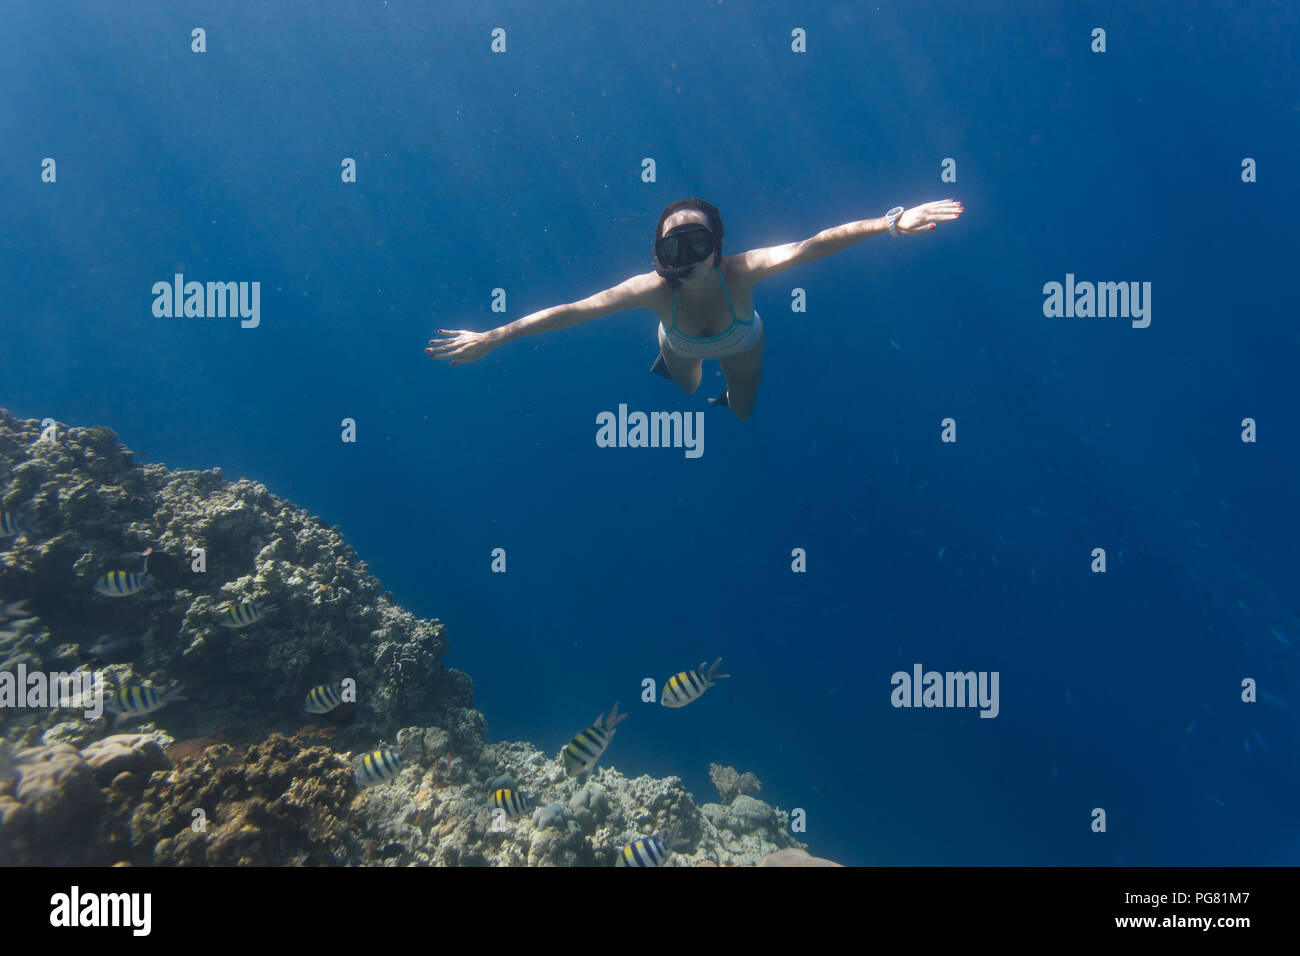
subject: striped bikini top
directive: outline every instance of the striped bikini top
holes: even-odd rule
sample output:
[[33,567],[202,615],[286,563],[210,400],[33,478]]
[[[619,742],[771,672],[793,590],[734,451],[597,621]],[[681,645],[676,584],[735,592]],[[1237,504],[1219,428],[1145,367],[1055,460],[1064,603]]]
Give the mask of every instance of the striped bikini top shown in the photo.
[[721,271],[715,265],[715,270],[718,274],[733,322],[722,332],[712,336],[704,337],[697,337],[688,335],[677,329],[676,289],[673,290],[672,309],[672,325],[666,332],[672,336],[677,336],[687,341],[695,343],[710,343],[720,340],[734,331],[737,326],[750,326],[754,320],[752,316],[749,320],[740,320],[736,315]]

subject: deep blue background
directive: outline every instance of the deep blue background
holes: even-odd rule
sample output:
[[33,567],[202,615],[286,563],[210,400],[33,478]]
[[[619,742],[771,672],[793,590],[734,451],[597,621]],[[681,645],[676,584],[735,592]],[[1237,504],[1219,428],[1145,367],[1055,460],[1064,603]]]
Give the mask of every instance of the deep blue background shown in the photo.
[[[337,525],[403,605],[447,622],[454,665],[472,674],[494,738],[528,738],[550,753],[616,699],[633,712],[604,760],[627,773],[678,774],[704,800],[711,760],[758,773],[769,802],[808,809],[811,850],[850,863],[1300,863],[1296,652],[1267,629],[1300,639],[1297,548],[1295,176],[1300,106],[1295,5],[1187,3],[1160,15],[1107,4],[1061,13],[1026,4],[969,13],[963,4],[831,4],[812,14],[783,3],[580,4],[561,16],[489,1],[441,15],[429,3],[115,4],[22,5],[0,32],[0,403],[25,416],[108,426],[154,461],[250,477]],[[670,450],[597,449],[594,418],[602,409],[697,410],[722,386],[709,362],[702,391],[689,399],[649,372],[656,320],[645,310],[510,344],[469,366],[432,365],[421,351],[435,327],[484,329],[647,272],[654,225],[668,201],[697,194],[722,209],[728,252],[801,239],[829,226],[952,195],[966,204],[963,219],[923,238],[878,238],[760,285],[755,298],[768,330],[764,383],[752,421],[708,409],[703,459]],[[889,675],[914,664],[1001,672],[1001,714],[891,708]],[[150,287],[180,271],[190,279],[262,282],[262,327],[227,319],[154,319]],[[1151,328],[1120,320],[1043,318],[1043,285],[1073,272],[1080,280],[1153,282]],[[680,712],[638,702],[639,683],[721,655],[733,678]],[[1244,676],[1256,678],[1271,700],[1240,703]],[[939,420],[957,418],[959,443],[939,443]],[[508,574],[488,573],[492,548],[508,549]],[[1107,548],[1109,573],[1089,573],[1091,548]],[[208,53],[189,52],[191,27],[208,29]],[[1259,184],[1239,182],[1244,156],[1259,161]],[[1238,440],[1245,416],[1259,420],[1259,444]],[[359,183],[340,183],[342,157],[358,160]],[[790,573],[791,548],[808,549],[808,573]],[[489,53],[489,31],[507,29],[508,53]],[[358,420],[360,442],[339,442],[342,418]],[[1108,833],[1089,832],[1091,808],[1108,810]],[[790,52],[791,28],[808,30],[808,54]],[[58,184],[38,181],[45,156],[58,160]],[[1108,30],[1108,53],[1089,52],[1094,26]],[[495,287],[508,291],[508,315],[488,311]],[[807,289],[809,312],[790,313],[792,288]],[[957,183],[939,182],[942,158],[957,160]],[[658,182],[640,182],[642,158],[657,160]]]

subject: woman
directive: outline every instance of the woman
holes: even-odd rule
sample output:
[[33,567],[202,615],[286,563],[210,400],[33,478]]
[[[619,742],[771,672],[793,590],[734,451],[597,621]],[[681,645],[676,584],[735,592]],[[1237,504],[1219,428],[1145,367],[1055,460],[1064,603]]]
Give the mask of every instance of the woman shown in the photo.
[[753,306],[753,290],[757,282],[804,263],[828,256],[875,234],[919,235],[960,216],[963,206],[950,198],[905,210],[897,206],[881,218],[852,222],[826,230],[806,240],[723,257],[722,252],[723,228],[717,208],[699,199],[684,199],[670,204],[660,217],[654,248],[655,271],[630,278],[616,286],[576,302],[545,309],[490,331],[437,330],[443,338],[430,340],[426,353],[433,358],[450,359],[452,365],[476,360],[501,344],[531,334],[567,327],[624,310],[646,307],[658,314],[660,354],[651,370],[675,381],[686,394],[694,394],[701,381],[703,359],[718,359],[727,384],[725,393],[710,404],[727,404],[742,421],[752,414],[761,377],[764,341],[763,324]]

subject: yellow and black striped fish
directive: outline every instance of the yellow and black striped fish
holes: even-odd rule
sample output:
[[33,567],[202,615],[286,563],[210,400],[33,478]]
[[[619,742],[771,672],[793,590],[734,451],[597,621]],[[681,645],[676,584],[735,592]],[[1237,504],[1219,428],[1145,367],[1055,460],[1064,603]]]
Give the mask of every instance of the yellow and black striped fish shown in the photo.
[[491,799],[490,806],[495,809],[504,809],[508,818],[516,818],[532,809],[532,801],[525,793],[504,788],[496,790]]
[[127,719],[140,717],[156,711],[170,703],[185,699],[180,693],[180,687],[164,692],[147,685],[133,685],[120,687],[105,705],[105,711],[114,716],[113,727]]
[[304,709],[307,713],[318,714],[328,714],[343,703],[338,692],[333,685],[320,685],[310,690],[305,700]]
[[607,716],[598,716],[594,723],[574,737],[563,749],[563,759],[569,775],[576,775],[591,769],[606,749],[615,731],[615,726],[629,715],[617,715],[617,701]]
[[111,597],[120,597],[133,595],[149,585],[149,576],[144,572],[110,571],[98,579],[93,588],[99,594]]
[[389,780],[400,772],[404,764],[402,754],[391,748],[381,748],[366,754],[357,765],[356,780],[359,785],[366,786]]
[[706,661],[701,663],[699,668],[681,672],[668,679],[661,697],[661,704],[666,707],[677,708],[684,706],[699,697],[718,680],[731,676],[716,672],[722,658],[718,658],[708,670],[704,671]]
[[256,623],[265,616],[277,610],[276,605],[264,605],[251,601],[244,601],[223,612],[221,622],[222,626],[233,628],[241,628]]
[[615,865],[621,867],[656,867],[663,866],[671,856],[671,850],[668,841],[664,836],[657,834],[653,836],[638,838],[619,852]]

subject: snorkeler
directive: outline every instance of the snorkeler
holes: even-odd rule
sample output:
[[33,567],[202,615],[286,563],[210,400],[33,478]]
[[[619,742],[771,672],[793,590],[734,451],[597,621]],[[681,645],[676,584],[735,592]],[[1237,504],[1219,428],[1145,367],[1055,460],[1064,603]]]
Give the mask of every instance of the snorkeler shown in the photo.
[[892,236],[917,235],[936,229],[938,223],[957,219],[963,211],[961,203],[952,199],[927,203],[910,209],[895,206],[883,218],[855,221],[825,230],[807,240],[752,250],[739,255],[722,256],[723,225],[717,208],[697,198],[672,202],[660,216],[653,252],[655,271],[631,277],[620,284],[582,300],[538,311],[508,324],[483,332],[438,329],[442,338],[430,340],[426,355],[456,364],[475,361],[502,344],[527,335],[564,328],[624,310],[646,307],[659,316],[658,338],[660,353],[651,370],[674,381],[687,394],[694,394],[701,382],[703,359],[718,359],[728,388],[709,404],[727,404],[742,421],[752,414],[761,377],[764,342],[763,322],[753,307],[753,291],[758,282],[799,265],[834,254],[866,238],[888,232]]

